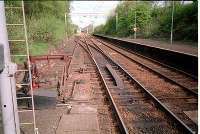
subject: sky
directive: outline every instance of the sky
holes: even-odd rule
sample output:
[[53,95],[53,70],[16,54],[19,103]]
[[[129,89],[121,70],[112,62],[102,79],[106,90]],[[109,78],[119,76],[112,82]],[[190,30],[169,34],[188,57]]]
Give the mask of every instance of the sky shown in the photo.
[[115,8],[119,2],[120,1],[72,1],[70,5],[70,13],[72,21],[75,24],[82,28],[88,26],[88,25],[93,23],[94,25],[95,26],[106,23],[105,22],[107,17],[111,11],[115,9]]

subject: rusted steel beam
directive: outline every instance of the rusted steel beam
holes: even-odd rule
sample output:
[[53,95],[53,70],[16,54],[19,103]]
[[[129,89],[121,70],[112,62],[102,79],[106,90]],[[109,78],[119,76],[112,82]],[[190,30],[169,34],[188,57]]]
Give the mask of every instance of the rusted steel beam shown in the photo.
[[33,62],[41,60],[52,60],[56,59],[65,60],[68,58],[68,55],[41,55],[37,56],[30,56],[30,61]]

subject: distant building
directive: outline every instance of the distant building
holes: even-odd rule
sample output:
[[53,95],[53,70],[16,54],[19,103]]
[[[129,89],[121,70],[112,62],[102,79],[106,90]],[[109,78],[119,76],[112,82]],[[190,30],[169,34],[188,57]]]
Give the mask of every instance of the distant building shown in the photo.
[[81,27],[80,29],[78,26],[77,31],[78,34],[81,33]]
[[93,24],[89,24],[89,25],[83,28],[81,28],[81,32],[88,33],[92,33],[94,29],[94,28]]

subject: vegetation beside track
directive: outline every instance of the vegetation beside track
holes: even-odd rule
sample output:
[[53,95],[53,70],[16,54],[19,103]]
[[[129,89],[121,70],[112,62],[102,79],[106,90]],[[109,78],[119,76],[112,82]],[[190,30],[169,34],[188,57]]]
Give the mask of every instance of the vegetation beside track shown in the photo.
[[[142,38],[160,38],[169,40],[170,36],[171,28],[171,22],[172,8],[173,2],[169,1],[163,2],[161,6],[159,2],[153,1],[154,2],[148,1],[126,1],[120,3],[116,8],[112,14],[107,19],[105,25],[101,25],[95,28],[95,33],[114,36],[121,37],[129,37],[127,36],[133,37],[134,33],[133,29],[135,26],[135,19],[136,17],[137,37]],[[173,30],[174,36],[174,40],[178,40],[197,41],[198,39],[198,2],[196,1],[189,3],[184,3],[180,1],[174,1],[174,25]],[[118,22],[116,28],[116,14],[118,14]]]
[[[27,29],[28,37],[28,41],[30,46],[31,54],[35,55],[36,54],[45,54],[43,53],[49,49],[47,48],[55,45],[64,38],[65,34],[65,31],[67,31],[67,35],[70,36],[73,34],[75,26],[72,23],[70,19],[69,12],[70,2],[68,1],[24,1]],[[23,23],[22,9],[6,9],[6,18],[7,23]],[[23,27],[21,26],[10,26],[9,25],[8,30],[9,39],[24,39],[24,34]],[[12,52],[16,53],[22,51],[22,50],[24,46],[22,45],[15,45],[14,43],[10,43],[11,49],[11,53],[13,49],[14,51]],[[5,4],[7,6],[21,6],[21,1],[6,1]],[[67,28],[65,30],[65,13],[67,13],[66,24],[67,24]]]

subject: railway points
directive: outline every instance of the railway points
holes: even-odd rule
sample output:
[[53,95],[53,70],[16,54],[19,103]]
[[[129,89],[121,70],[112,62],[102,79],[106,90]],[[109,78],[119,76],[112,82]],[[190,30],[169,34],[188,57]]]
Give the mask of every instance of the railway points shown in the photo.
[[[193,77],[173,68],[169,68],[147,58],[136,55],[124,49],[117,47],[111,43],[93,36],[85,34],[81,34],[65,42],[65,44],[70,44],[49,52],[62,59],[63,54],[71,55],[71,62],[67,62],[69,67],[63,73],[62,60],[58,60],[42,61],[48,59],[47,56],[39,57],[35,57],[36,62],[40,80],[42,82],[46,79],[46,84],[41,82],[41,86],[35,93],[36,116],[39,117],[36,121],[39,126],[40,132],[45,132],[45,128],[51,127],[48,133],[56,132],[57,134],[77,132],[75,133],[124,133],[162,133],[166,132],[171,133],[193,133],[197,132],[198,126],[196,121],[197,117],[197,92],[189,87],[196,87],[197,81]],[[50,97],[44,103],[44,98],[39,100],[37,96],[42,96],[51,90],[49,89],[52,88],[54,92],[50,93]],[[27,115],[22,114],[19,119],[28,120]],[[173,77],[167,78],[166,73],[174,73]],[[30,128],[21,128],[28,134]],[[47,120],[44,115],[45,113],[50,116]],[[44,125],[51,120],[54,121],[48,125]],[[60,83],[60,87],[56,84],[57,79]],[[53,79],[56,73],[59,77]],[[50,99],[54,93],[54,100]],[[156,73],[154,69],[160,70]],[[184,84],[189,81],[190,84]],[[54,70],[53,72],[49,70]]]
[[[198,59],[196,47],[182,47],[175,45],[174,34],[173,26],[177,28],[173,23],[174,9],[180,3],[172,1],[172,6],[171,42],[171,46],[160,44],[160,42],[140,39],[143,35],[150,36],[150,22],[142,30],[141,22],[137,20],[141,18],[147,22],[152,21],[139,15],[143,13],[151,18],[155,17],[151,11],[137,11],[137,8],[128,9],[129,6],[137,7],[146,4],[141,2],[123,2],[118,5],[106,22],[100,31],[105,32],[105,35],[99,34],[94,34],[99,27],[95,28],[95,21],[80,29],[79,33],[73,34],[78,26],[71,23],[70,18],[75,15],[84,18],[81,23],[88,17],[98,18],[97,15],[104,16],[104,11],[98,12],[96,5],[94,13],[78,11],[67,5],[71,2],[66,1],[65,8],[57,10],[51,10],[63,6],[64,2],[55,2],[55,5],[50,2],[43,3],[37,2],[33,4],[41,6],[33,12],[31,6],[33,2],[19,1],[19,3],[8,2],[5,7],[4,2],[0,2],[0,8],[3,12],[0,16],[0,28],[3,32],[0,38],[0,102],[1,106],[0,111],[0,134],[91,134],[160,134],[164,133],[171,134],[198,134]],[[129,11],[123,15],[133,17],[133,24],[127,26],[131,29],[130,33],[135,39],[115,37],[109,36],[104,30],[108,22],[112,21],[115,35],[122,34],[120,24],[124,19],[120,11],[123,4]],[[42,10],[37,19],[41,17],[46,21],[45,14],[48,14],[48,20],[53,19],[54,24],[48,25],[47,30],[51,27],[51,32],[40,33],[44,27],[37,32],[37,36],[33,33],[27,33],[31,30],[39,30],[31,28],[38,25],[36,19],[34,25],[30,25],[30,13],[34,20],[34,14],[42,7]],[[14,16],[10,15],[4,16],[4,12],[15,11],[22,11],[21,22],[8,22],[7,19]],[[11,27],[22,27],[22,39],[16,32],[17,38],[12,38],[7,33],[12,33]],[[52,11],[59,16],[50,18]],[[37,38],[44,38],[45,42],[41,43]],[[48,23],[40,21],[44,25]],[[186,5],[180,4],[181,8]],[[152,2],[146,2],[147,5]],[[67,33],[72,31],[71,35]],[[62,10],[65,12],[61,15]],[[167,1],[165,7],[167,7]]]

